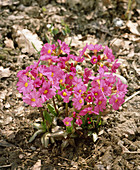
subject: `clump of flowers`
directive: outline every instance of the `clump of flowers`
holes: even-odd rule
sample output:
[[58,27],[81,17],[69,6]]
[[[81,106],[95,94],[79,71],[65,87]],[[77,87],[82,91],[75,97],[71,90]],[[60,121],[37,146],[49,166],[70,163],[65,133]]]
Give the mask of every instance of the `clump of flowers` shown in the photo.
[[[70,52],[70,47],[64,42],[58,41],[58,45],[46,43],[42,48],[38,62],[34,62],[34,64],[29,66],[24,70],[18,72],[17,76],[19,80],[17,84],[19,92],[23,94],[23,101],[29,105],[40,108],[44,106],[46,102],[48,103],[52,99],[54,105],[51,109],[47,108],[48,113],[50,110],[51,119],[45,120],[47,121],[47,125],[53,122],[51,113],[58,118],[63,117],[62,121],[66,128],[70,133],[77,131],[76,127],[80,127],[83,129],[92,129],[99,124],[100,118],[102,113],[108,108],[118,110],[120,106],[124,103],[124,98],[127,91],[127,85],[122,83],[122,81],[114,74],[120,65],[115,58],[112,51],[109,47],[96,44],[87,44],[79,53],[79,57]],[[59,107],[57,107],[56,98],[57,100],[65,103],[65,108],[62,115],[59,112]],[[86,63],[90,67],[85,67]],[[45,62],[42,66],[42,61]]]

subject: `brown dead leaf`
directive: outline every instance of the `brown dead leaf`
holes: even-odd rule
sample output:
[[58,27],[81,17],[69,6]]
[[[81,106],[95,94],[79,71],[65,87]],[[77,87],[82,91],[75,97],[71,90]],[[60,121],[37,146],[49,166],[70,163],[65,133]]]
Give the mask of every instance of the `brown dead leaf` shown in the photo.
[[107,6],[111,5],[111,4],[110,0],[102,0],[103,4],[103,5],[107,7]]
[[132,33],[136,35],[140,36],[140,32],[139,31],[140,29],[138,23],[133,23],[133,22],[129,20],[126,24],[130,31]]
[[38,38],[37,34],[33,34],[30,30],[26,29],[22,29],[21,27],[14,25],[13,27],[14,37],[16,38],[16,42],[17,42],[19,48],[21,48],[22,53],[28,53],[32,55],[33,54],[37,53],[32,44],[33,43],[36,49],[39,51],[41,50],[43,42],[39,40],[39,36]]
[[31,167],[31,170],[40,170],[41,168],[41,160],[39,160],[33,165],[35,166]]
[[5,45],[7,48],[11,48],[14,49],[14,44],[12,40],[7,38],[6,36],[5,42],[4,40]]
[[4,101],[7,93],[7,90],[2,90],[4,91],[0,91],[0,100],[1,104],[3,101],[3,99]]
[[0,67],[0,78],[5,78],[10,76],[11,74],[10,70],[9,69],[9,68],[4,69],[1,65]]

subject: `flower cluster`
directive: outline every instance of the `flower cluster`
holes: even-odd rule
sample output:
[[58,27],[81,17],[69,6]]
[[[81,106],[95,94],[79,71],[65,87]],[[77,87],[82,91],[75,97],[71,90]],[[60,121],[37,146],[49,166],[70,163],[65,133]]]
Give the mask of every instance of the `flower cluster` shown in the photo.
[[[69,117],[65,117],[63,121],[66,126],[72,126],[74,123],[80,126],[84,123],[82,119],[85,115],[89,125],[91,122],[90,115],[97,115],[101,112],[104,112],[109,104],[116,111],[123,104],[125,95],[127,91],[127,85],[122,83],[120,79],[112,73],[115,73],[120,64],[117,61],[112,53],[112,50],[106,46],[104,48],[102,45],[94,44],[86,45],[83,50],[79,52],[79,56],[73,55],[70,51],[69,46],[64,42],[58,41],[58,45],[50,44],[46,43],[43,47],[40,53],[40,57],[39,61],[29,66],[24,70],[18,72],[17,76],[19,80],[17,84],[19,92],[23,94],[23,101],[33,107],[42,107],[42,104],[48,100],[53,98],[56,94],[61,96],[61,97],[65,103],[69,103],[71,101],[74,108],[76,112],[68,113]],[[82,71],[82,64],[84,60],[91,63],[91,68],[84,68]],[[42,61],[45,61],[46,65],[41,65]],[[76,69],[79,67],[81,69]]]

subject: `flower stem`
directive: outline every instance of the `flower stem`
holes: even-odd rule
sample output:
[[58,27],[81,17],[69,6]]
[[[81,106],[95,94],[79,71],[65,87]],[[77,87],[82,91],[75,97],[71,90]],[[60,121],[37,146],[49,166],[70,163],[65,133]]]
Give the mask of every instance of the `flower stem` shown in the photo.
[[126,10],[125,16],[127,19],[128,21],[131,17],[131,13],[130,12],[131,8],[132,0],[129,0],[128,3],[127,12]]
[[59,114],[59,112],[57,108],[56,109],[56,105],[55,102],[54,97],[52,98],[54,107],[57,114],[58,116]]
[[43,121],[44,123],[44,120],[43,111],[41,107],[37,108],[39,109],[40,114]]
[[95,68],[95,72],[97,72],[97,64],[96,62]]
[[66,108],[66,117],[68,117],[68,104],[67,102],[65,106]]
[[98,126],[99,122],[100,122],[102,113],[100,111],[99,114],[97,118],[96,126]]

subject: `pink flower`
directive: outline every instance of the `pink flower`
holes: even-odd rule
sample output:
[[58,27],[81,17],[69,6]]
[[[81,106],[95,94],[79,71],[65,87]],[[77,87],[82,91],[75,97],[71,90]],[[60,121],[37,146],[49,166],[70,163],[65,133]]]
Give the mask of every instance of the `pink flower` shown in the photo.
[[73,60],[81,63],[85,60],[84,57],[83,58],[81,53],[79,56],[75,56],[71,54],[70,56],[72,60],[73,58]]
[[76,118],[76,124],[80,126],[81,126],[83,122],[82,121],[79,117],[77,120]]
[[40,98],[40,94],[41,96],[40,92],[39,92],[34,89],[31,93],[27,94],[24,96],[23,97],[23,101],[28,104],[32,106],[33,107],[42,107],[43,100]]
[[73,106],[78,110],[80,110],[83,105],[84,105],[84,101],[82,97],[80,96],[82,95],[74,95],[76,96],[72,99],[73,103]]
[[45,45],[44,43],[44,47],[43,45],[41,52],[40,53],[41,56],[47,55],[46,56],[48,55],[49,57],[54,49],[55,51],[56,46],[55,48],[55,45],[51,45],[47,43]]
[[41,92],[41,97],[44,103],[47,99],[48,100],[52,98],[52,97],[56,95],[56,91],[55,93],[56,90],[54,88],[50,88],[51,85],[50,82],[48,82],[44,81],[42,88],[39,89],[40,94]]
[[88,91],[88,93],[85,99],[87,102],[93,102],[93,98],[94,96],[92,92]]
[[56,48],[54,44],[52,45],[48,44],[47,42],[42,48],[41,52],[40,53],[41,57],[40,55],[40,60],[49,60],[53,62],[59,61],[58,60],[58,56],[53,56],[51,55],[52,53],[55,49]]
[[43,81],[39,78],[37,78],[35,79],[33,84],[35,88],[40,87],[41,86]]
[[127,89],[128,86],[127,85],[122,83],[120,79],[116,77],[117,79],[116,87],[117,89],[117,93],[121,94],[122,96],[122,94],[125,95],[126,94],[128,90]]
[[94,51],[96,53],[102,50],[103,48],[103,46],[98,44],[92,45],[94,44],[90,44],[89,46],[88,44],[88,49]]
[[99,113],[100,110],[102,113],[103,109],[106,109],[106,103],[107,99],[104,97],[102,96],[97,99],[96,100],[94,103],[96,104],[95,108],[94,109],[95,112]]
[[111,69],[111,70],[114,74],[116,72],[116,68],[117,70],[118,68],[120,65],[121,64],[116,62],[119,60],[116,60],[112,66]]
[[92,64],[96,64],[98,60],[96,56],[92,56],[91,61]]
[[65,89],[61,91],[58,91],[58,94],[63,98],[65,103],[68,103],[69,102],[69,98],[71,94],[71,92],[66,89]]
[[18,88],[17,88],[19,92],[24,94],[25,96],[26,93],[30,93],[33,88],[34,88],[33,85],[33,80],[32,80],[26,76],[24,76],[20,78],[17,84]]
[[83,78],[84,84],[87,84],[89,82],[89,78],[92,74],[92,72],[89,68],[85,68]]
[[99,82],[98,84],[97,80],[94,80],[96,78],[94,76],[90,76],[92,77],[88,77],[94,81],[91,82],[92,89],[93,88],[99,87]]
[[74,77],[74,79],[72,83],[75,87],[79,84],[83,84],[82,78]]
[[73,119],[72,117],[65,117],[65,119],[63,121],[64,125],[68,126],[72,126],[71,121],[72,123]]
[[112,55],[112,51],[109,47],[108,49],[108,46],[105,46],[105,48],[103,54],[106,55],[108,63],[109,62],[113,62],[115,58],[113,54]]
[[96,87],[91,89],[91,91],[95,99],[97,99],[101,97],[102,95],[102,93],[101,88],[100,90],[98,86]]
[[92,111],[93,108],[92,107],[88,107],[80,111],[79,115],[81,116],[85,116],[87,113],[90,114],[94,113],[93,109]]
[[111,87],[107,85],[104,79],[101,79],[100,84],[100,88],[102,91],[106,96],[110,96],[111,94]]
[[82,93],[86,92],[87,87],[82,83],[80,84],[79,84],[73,88],[75,94],[84,94]]
[[57,40],[59,44],[62,51],[63,52],[67,54],[69,54],[70,53],[70,49],[66,43],[65,42],[61,42],[61,40]]
[[20,78],[22,78],[28,71],[29,73],[30,67],[29,65],[28,68],[27,66],[25,70],[22,70],[17,73],[17,77]]
[[101,65],[103,66],[100,66],[98,72],[103,74],[104,72],[108,72],[108,67],[104,66],[106,65]]
[[70,74],[66,73],[66,78],[65,83],[69,85],[70,86],[71,86],[74,80],[76,73],[72,72],[68,73]]
[[73,63],[71,63],[71,65],[70,70],[75,73],[76,73],[76,67],[73,66]]
[[88,46],[87,43],[86,45],[83,49],[83,50],[78,52],[80,53],[79,57],[82,57],[86,51],[86,50]]
[[114,110],[118,110],[120,106],[124,103],[125,99],[124,101],[124,96],[120,95],[117,97],[117,95],[112,95],[110,99],[109,98],[109,103],[113,105],[112,106]]
[[58,57],[59,56],[54,56],[47,54],[42,56],[41,55],[40,60],[47,61],[57,62],[59,60]]

